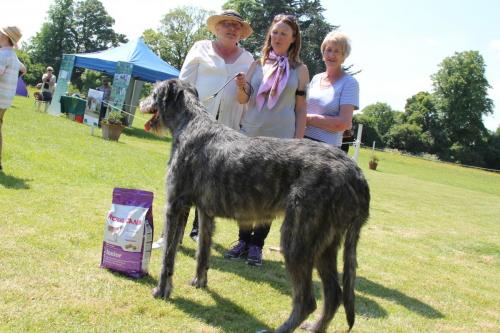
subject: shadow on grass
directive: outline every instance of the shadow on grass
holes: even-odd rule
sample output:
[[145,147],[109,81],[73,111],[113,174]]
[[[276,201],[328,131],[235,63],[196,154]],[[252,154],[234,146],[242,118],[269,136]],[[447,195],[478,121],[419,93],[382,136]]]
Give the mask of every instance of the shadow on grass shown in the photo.
[[213,327],[219,327],[224,332],[252,332],[258,329],[269,329],[267,325],[257,319],[244,308],[220,296],[216,293],[210,290],[210,287],[203,290],[211,296],[215,303],[214,305],[202,305],[182,297],[177,297],[171,300],[171,303],[181,310],[193,317],[198,319]]
[[423,317],[435,319],[440,318],[444,318],[444,315],[439,311],[417,299],[406,295],[397,290],[388,288],[362,277],[357,277],[357,285],[356,289],[361,292],[392,301],[403,306],[407,309],[418,314]]
[[6,188],[23,190],[30,189],[28,182],[32,180],[33,179],[23,179],[12,176],[7,175],[2,171],[0,171],[0,185],[2,185]]
[[[373,300],[366,296],[371,295],[387,299],[403,306],[409,310],[427,318],[444,318],[443,314],[437,310],[415,298],[406,295],[397,290],[388,288],[362,277],[357,276],[356,291],[361,292],[368,295],[356,295],[356,314],[371,318],[382,318],[388,316],[388,312]],[[213,243],[213,251],[218,252],[220,256],[212,256],[210,260],[210,268],[238,275],[250,281],[269,284],[273,288],[283,294],[291,297],[291,286],[283,262],[266,260],[263,266],[259,268],[249,266],[242,260],[233,260],[223,259],[222,254],[227,250],[219,244]],[[322,297],[322,286],[320,282],[314,281],[313,284],[314,293],[317,300]],[[182,246],[178,249],[185,255],[195,258],[195,250]],[[342,281],[342,275],[339,273],[339,281]]]
[[170,137],[160,136],[147,132],[144,130],[139,128],[133,127],[126,127],[123,132],[127,135],[143,139],[158,141],[162,141],[171,142],[171,138]]

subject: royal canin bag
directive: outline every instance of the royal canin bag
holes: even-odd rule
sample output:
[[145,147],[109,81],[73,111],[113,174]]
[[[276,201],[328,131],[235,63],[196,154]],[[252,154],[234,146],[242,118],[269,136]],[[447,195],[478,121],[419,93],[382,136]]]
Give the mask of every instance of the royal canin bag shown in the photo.
[[153,192],[132,189],[116,188],[113,191],[112,206],[106,217],[105,223],[103,247],[102,252],[101,267],[122,273],[131,277],[138,278],[148,274],[148,269],[150,258],[154,231],[152,210]]

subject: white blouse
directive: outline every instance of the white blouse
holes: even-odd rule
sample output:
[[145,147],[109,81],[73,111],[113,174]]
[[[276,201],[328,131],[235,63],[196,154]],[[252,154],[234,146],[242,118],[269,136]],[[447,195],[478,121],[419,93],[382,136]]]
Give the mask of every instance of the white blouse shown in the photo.
[[235,62],[231,64],[226,64],[223,58],[218,55],[213,48],[211,40],[203,40],[195,43],[188,53],[181,69],[179,79],[184,80],[195,85],[201,101],[205,106],[209,114],[215,119],[219,111],[218,122],[219,122],[239,131],[244,105],[238,103],[236,96],[237,96],[236,85],[233,79],[214,99],[206,100],[219,90],[224,84],[238,73],[243,71],[245,74],[253,61],[253,57],[248,51],[244,50]]

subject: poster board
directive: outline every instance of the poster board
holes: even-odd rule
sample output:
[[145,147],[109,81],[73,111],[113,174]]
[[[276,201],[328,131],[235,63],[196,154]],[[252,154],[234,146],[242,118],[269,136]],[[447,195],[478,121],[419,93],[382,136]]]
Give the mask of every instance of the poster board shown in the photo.
[[92,89],[89,89],[88,93],[83,122],[90,126],[98,126],[100,109],[103,101],[104,92]]
[[[109,103],[115,109],[122,110],[125,100],[128,88],[130,84],[132,75],[133,65],[132,63],[124,62],[118,62],[117,65],[113,80],[111,93]],[[110,112],[110,107],[108,107],[107,112]]]
[[47,112],[53,115],[59,115],[61,112],[60,97],[64,95],[67,91],[71,78],[71,73],[72,73],[75,61],[75,55],[68,55],[64,54],[62,58],[61,64],[57,79],[56,86],[52,99],[52,101]]

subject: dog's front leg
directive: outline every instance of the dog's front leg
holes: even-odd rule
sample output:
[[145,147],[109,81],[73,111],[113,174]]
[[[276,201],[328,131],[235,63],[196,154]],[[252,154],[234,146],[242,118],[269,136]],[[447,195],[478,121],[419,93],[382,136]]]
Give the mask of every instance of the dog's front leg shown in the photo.
[[190,284],[198,288],[202,288],[206,287],[207,283],[207,277],[208,265],[214,228],[214,219],[206,214],[201,210],[197,207],[198,211],[199,225],[200,233],[198,241],[197,258],[197,264],[196,275]]
[[172,277],[174,270],[174,264],[178,246],[180,239],[186,224],[189,212],[189,207],[180,202],[170,202],[167,204],[165,220],[164,234],[166,241],[163,258],[162,266],[159,279],[158,286],[153,289],[153,296],[157,298],[169,298],[172,290]]

